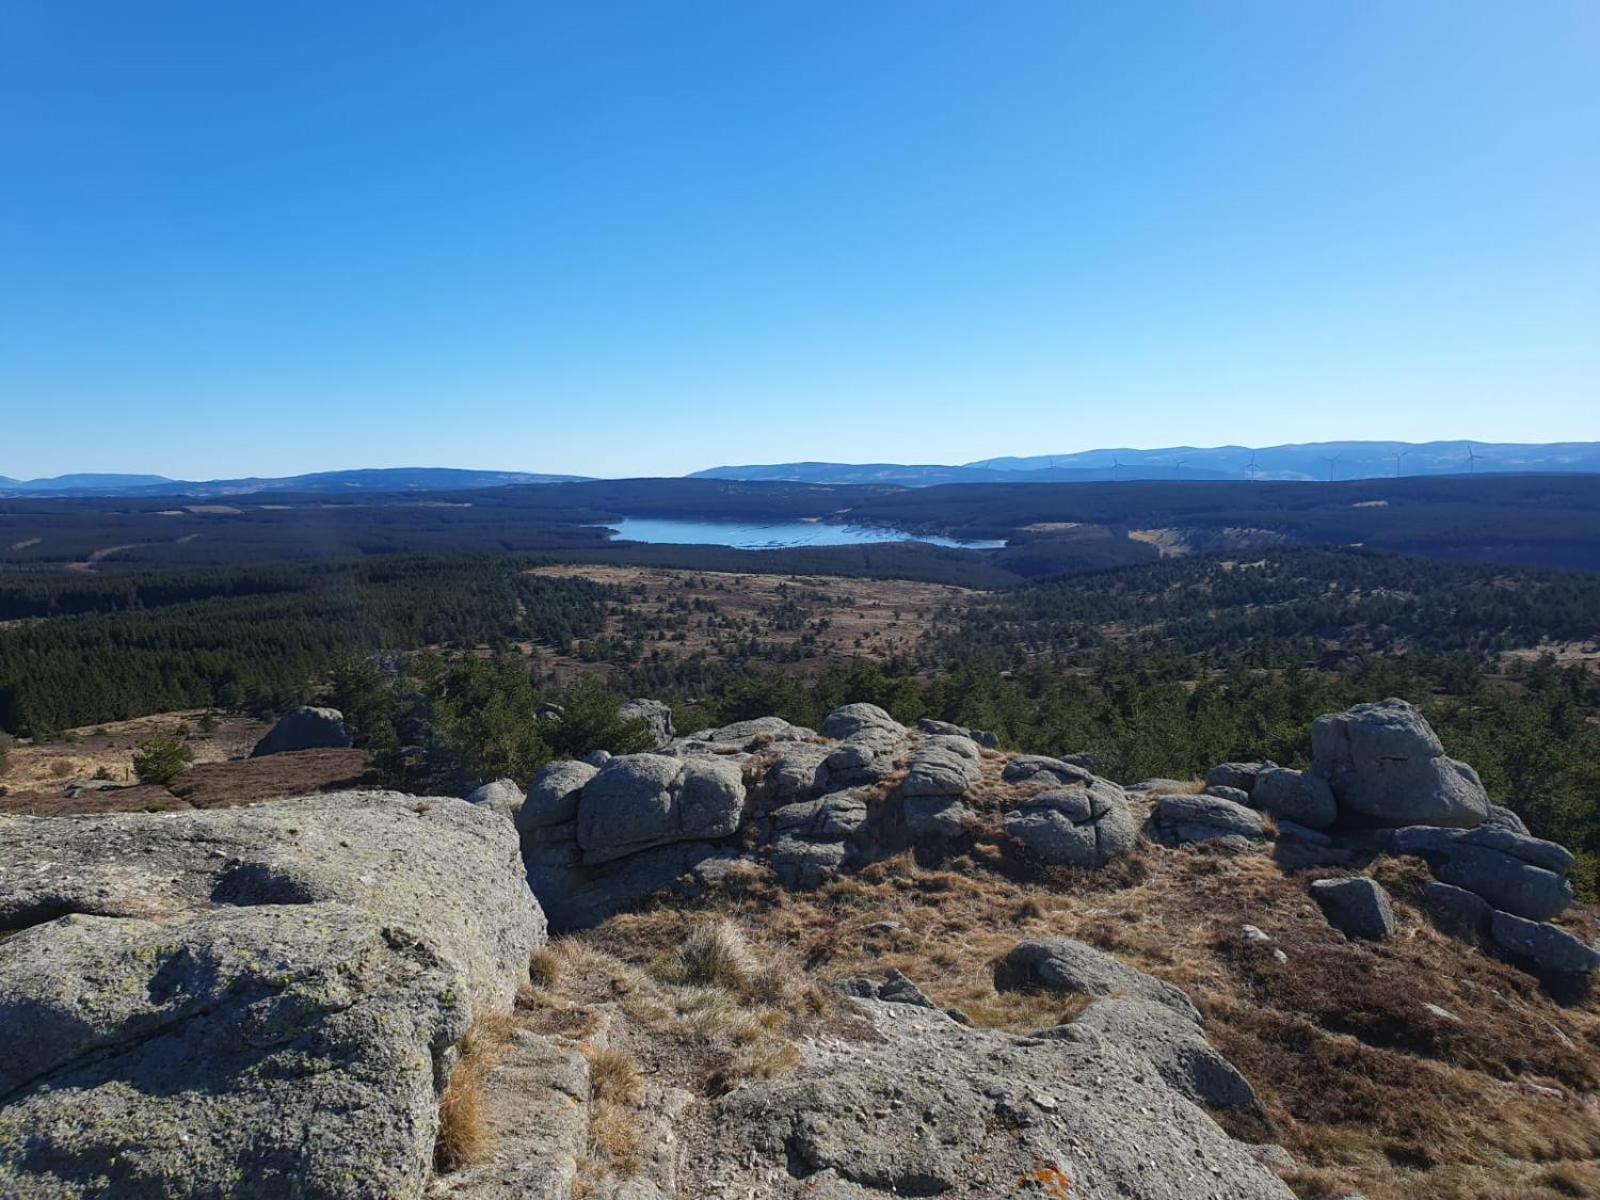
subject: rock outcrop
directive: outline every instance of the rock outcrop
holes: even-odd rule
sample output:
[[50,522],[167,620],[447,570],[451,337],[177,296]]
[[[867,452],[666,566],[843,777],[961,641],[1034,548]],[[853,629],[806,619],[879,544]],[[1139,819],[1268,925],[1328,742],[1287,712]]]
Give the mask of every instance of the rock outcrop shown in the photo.
[[1488,818],[1489,802],[1481,781],[1469,765],[1446,757],[1439,739],[1423,717],[1406,701],[1392,698],[1317,718],[1312,727],[1312,773],[1327,781],[1342,811],[1383,824],[1475,827]]
[[237,809],[96,817],[0,819],[0,930],[0,1010],[10,1051],[0,1061],[0,1195],[39,1197],[416,1197],[431,1169],[440,1091],[474,1013],[506,1010],[544,933],[544,918],[525,885],[512,826],[495,812],[456,801],[366,792],[333,794]]
[[873,1033],[868,1043],[840,1037],[818,1038],[804,1046],[802,1064],[780,1079],[750,1083],[720,1102],[717,1156],[690,1165],[708,1195],[733,1193],[742,1160],[787,1165],[772,1197],[860,1200],[879,1195],[937,1195],[965,1200],[1013,1194],[1068,1195],[1093,1200],[1135,1195],[1150,1200],[1291,1200],[1293,1194],[1240,1143],[1234,1141],[1156,1068],[1120,1025],[1073,1025],[1033,1038],[965,1027],[936,1009],[878,999],[856,1000]]
[[340,710],[326,707],[303,706],[287,712],[252,750],[252,757],[260,757],[273,754],[326,748],[341,749],[352,746],[352,734]]
[[486,783],[473,791],[465,798],[469,804],[486,806],[515,823],[525,799],[523,791],[513,779],[503,778]]

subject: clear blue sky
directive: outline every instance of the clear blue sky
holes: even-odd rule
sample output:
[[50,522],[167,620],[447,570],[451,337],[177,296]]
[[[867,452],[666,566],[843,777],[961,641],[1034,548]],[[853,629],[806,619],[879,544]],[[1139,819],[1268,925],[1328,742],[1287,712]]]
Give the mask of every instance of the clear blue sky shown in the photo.
[[1600,5],[1591,0],[1214,0],[1135,2],[490,3],[6,0],[0,4],[0,475],[119,469],[195,477],[386,465],[457,465],[627,475],[786,459],[953,461],[1094,447],[1357,438],[1600,439]]

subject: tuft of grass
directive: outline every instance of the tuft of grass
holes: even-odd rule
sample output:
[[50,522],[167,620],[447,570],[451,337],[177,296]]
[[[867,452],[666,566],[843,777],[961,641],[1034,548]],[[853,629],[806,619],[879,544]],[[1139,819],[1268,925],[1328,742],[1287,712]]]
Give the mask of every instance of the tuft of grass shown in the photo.
[[725,919],[713,919],[697,923],[672,952],[653,966],[651,973],[662,982],[683,986],[717,988],[739,995],[749,994],[756,989],[761,973],[755,958],[742,934],[732,922]]
[[441,1173],[448,1173],[483,1160],[492,1148],[493,1134],[488,1122],[484,1083],[510,1036],[513,1021],[507,1014],[481,1014],[473,1023],[458,1046],[459,1056],[438,1106],[440,1122],[435,1144],[435,1169]]
[[643,1079],[633,1058],[615,1047],[590,1051],[588,1055],[591,1090],[594,1101],[635,1107],[643,1097]]
[[547,946],[531,953],[529,965],[529,980],[533,986],[543,989],[553,988],[559,981],[562,973],[562,959],[556,952]]

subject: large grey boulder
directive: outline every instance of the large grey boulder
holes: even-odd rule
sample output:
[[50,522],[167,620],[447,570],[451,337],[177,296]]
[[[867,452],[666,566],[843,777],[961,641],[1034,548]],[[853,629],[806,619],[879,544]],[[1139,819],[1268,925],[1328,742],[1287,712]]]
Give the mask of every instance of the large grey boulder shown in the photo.
[[1396,927],[1394,915],[1387,894],[1376,881],[1364,876],[1340,879],[1324,879],[1311,882],[1311,894],[1322,909],[1330,924],[1351,937],[1373,940],[1383,940],[1393,935]]
[[568,760],[548,764],[535,778],[522,805],[517,812],[516,823],[519,832],[526,834],[533,830],[573,822],[576,817],[582,790],[598,773],[599,768],[588,763]]
[[729,837],[737,829],[744,805],[745,787],[739,765],[714,758],[677,758],[653,754],[617,755],[605,763],[581,790],[577,810],[576,840],[588,865],[604,863],[668,843]]
[[758,1164],[772,1200],[936,1195],[959,1200],[1037,1192],[1093,1200],[1138,1196],[1144,1200],[1292,1200],[1292,1193],[1123,1039],[1086,1028],[1069,1036],[1025,1037],[963,1026],[934,1008],[864,998],[854,1002],[871,1027],[871,1038],[819,1036],[803,1043],[800,1066],[778,1079],[751,1081],[718,1103],[715,1135],[686,1167],[705,1195],[744,1194],[751,1163]]
[[1395,831],[1388,844],[1393,853],[1419,855],[1428,859],[1438,880],[1467,889],[1486,899],[1494,908],[1533,920],[1544,920],[1562,913],[1573,901],[1573,890],[1564,873],[1573,864],[1571,855],[1557,844],[1518,834],[1506,828],[1490,826],[1464,831],[1416,826]]
[[880,706],[860,702],[845,705],[829,713],[824,720],[821,731],[826,737],[843,740],[864,729],[871,728],[881,729],[898,737],[904,737],[905,728]]
[[900,789],[904,796],[960,796],[983,779],[982,761],[979,749],[968,737],[927,736],[911,757],[906,777]]
[[251,757],[260,757],[273,754],[323,748],[349,748],[352,744],[352,734],[339,710],[327,707],[301,706],[286,713],[252,750]]
[[1385,824],[1472,827],[1482,824],[1489,815],[1488,796],[1472,767],[1445,756],[1438,737],[1418,711],[1404,700],[1392,698],[1320,717],[1312,725],[1312,772],[1327,780],[1342,810]]
[[62,818],[0,818],[0,928],[17,931],[0,941],[0,1012],[9,1051],[0,1058],[0,1195],[59,1198],[306,1197],[311,1200],[419,1195],[431,1168],[439,1091],[474,1012],[507,1010],[546,929],[543,917],[525,885],[512,826],[494,812],[458,801],[356,791],[223,810]]
[[900,755],[906,744],[905,734],[877,726],[867,726],[852,734],[832,748],[826,760],[830,786],[852,786],[878,782],[894,773]]
[[1260,771],[1251,794],[1251,804],[1277,817],[1281,817],[1311,829],[1323,829],[1333,824],[1337,818],[1337,805],[1330,785],[1321,776],[1286,768],[1268,767]]
[[1523,960],[1544,971],[1560,974],[1589,974],[1600,968],[1600,951],[1564,930],[1549,924],[1525,919],[1503,912],[1495,912],[1491,917],[1490,930],[1492,940],[1512,957]]
[[1224,798],[1205,795],[1170,794],[1161,796],[1156,805],[1153,820],[1154,831],[1165,841],[1175,844],[1227,839],[1242,841],[1260,840],[1266,836],[1265,818],[1260,812]]
[[655,747],[668,745],[674,737],[673,716],[670,706],[659,700],[636,698],[622,703],[617,710],[618,719],[625,721],[639,720],[644,721]]
[[1108,780],[1096,778],[1075,787],[1058,787],[1036,795],[1004,816],[1004,830],[1045,864],[1096,867],[1132,850],[1137,842],[1137,827],[1122,789]]

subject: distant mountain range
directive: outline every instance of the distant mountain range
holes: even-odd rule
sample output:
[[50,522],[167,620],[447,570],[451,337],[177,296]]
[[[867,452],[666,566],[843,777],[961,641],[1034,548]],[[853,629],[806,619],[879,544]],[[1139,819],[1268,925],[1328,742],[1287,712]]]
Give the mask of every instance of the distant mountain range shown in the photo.
[[[1600,473],[1600,441],[1529,444],[1442,441],[1426,443],[1343,441],[1252,448],[1242,446],[1097,449],[1057,455],[1008,456],[959,464],[930,464],[801,462],[720,466],[692,473],[686,478],[844,485],[934,486],[944,484],[1100,482],[1146,480],[1242,480],[1317,481],[1481,473]],[[71,474],[25,481],[0,476],[0,497],[160,496],[212,498],[264,493],[387,493],[453,491],[520,485],[586,481],[587,476],[441,468],[383,468],[323,472],[291,476],[189,481],[139,474]]]
[[1360,441],[1289,444],[1267,447],[1228,446],[1207,448],[1181,446],[1156,449],[1109,448],[1054,455],[1000,457],[957,465],[798,463],[715,467],[695,474],[707,478],[825,483],[872,483],[919,486],[949,483],[1062,482],[1168,479],[1330,480],[1481,473],[1600,473],[1600,441],[1529,444],[1469,442],[1464,440],[1421,443]]
[[245,495],[262,492],[297,492],[316,493],[366,491],[375,493],[451,491],[528,484],[583,481],[585,476],[444,468],[385,468],[323,472],[283,477],[263,477],[202,481],[173,480],[157,475],[74,474],[23,481],[0,476],[0,496],[107,496],[170,495],[203,498]]

